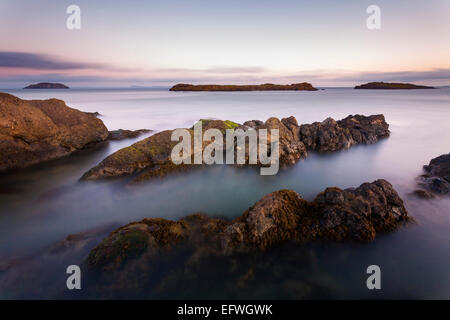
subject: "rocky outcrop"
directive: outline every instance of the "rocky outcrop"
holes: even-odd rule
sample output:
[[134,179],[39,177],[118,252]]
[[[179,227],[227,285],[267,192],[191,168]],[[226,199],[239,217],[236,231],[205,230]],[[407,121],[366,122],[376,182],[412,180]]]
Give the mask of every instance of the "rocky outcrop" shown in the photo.
[[259,85],[203,85],[181,84],[177,84],[170,89],[170,91],[260,91],[277,90],[310,91],[317,91],[318,89],[314,88],[310,83],[304,82],[302,83],[297,83],[288,85],[284,85],[272,84],[268,83]]
[[108,141],[109,140],[121,140],[135,138],[143,134],[151,132],[152,130],[147,129],[131,130],[119,129],[117,130],[109,131]]
[[69,87],[63,84],[59,83],[52,83],[43,82],[36,84],[32,84],[23,88],[24,89],[69,89]]
[[[299,126],[295,117],[284,118],[280,121],[276,118],[270,118],[265,122],[254,120],[248,121],[241,125],[228,120],[224,121],[218,120],[202,120],[203,131],[212,128],[220,129],[224,134],[227,129],[255,130],[268,129],[268,149],[271,153],[270,142],[270,129],[279,129],[279,161],[281,166],[291,165],[307,156],[307,150],[322,152],[327,151],[334,151],[347,148],[355,144],[370,144],[389,136],[388,124],[386,123],[383,115],[364,116],[360,115],[354,115],[338,121],[329,118],[322,122]],[[174,171],[187,170],[201,165],[178,165],[173,164],[170,157],[172,148],[179,142],[171,142],[172,130],[158,133],[131,146],[120,150],[106,158],[101,163],[84,174],[82,180],[93,180],[126,175],[136,175],[134,181],[143,181],[158,176],[163,176]],[[203,141],[203,149],[211,142]],[[246,148],[246,163],[248,163],[248,152]]]
[[156,259],[181,246],[188,248],[190,253],[181,259],[199,258],[204,255],[229,255],[257,250],[263,250],[285,242],[303,243],[319,239],[334,241],[350,240],[364,242],[373,241],[378,233],[393,231],[409,218],[402,200],[389,182],[382,180],[377,180],[371,183],[365,183],[355,189],[328,188],[312,201],[306,201],[296,192],[289,190],[276,191],[265,196],[233,221],[211,218],[203,214],[196,214],[174,221],[158,218],[151,218],[129,224],[114,231],[89,253],[86,262],[90,267],[103,270],[122,268],[130,261],[146,257],[154,265]]
[[371,82],[361,85],[355,86],[354,90],[355,89],[437,89],[434,87],[428,86],[418,85],[407,83],[395,83],[375,82]]
[[383,115],[374,115],[367,117],[359,115],[349,116],[343,120],[337,121],[331,118],[328,118],[322,122],[316,122],[312,124],[301,125],[299,129],[300,135],[300,139],[305,145],[307,149],[321,152],[334,151],[342,149],[346,149],[355,144],[372,144],[383,138],[388,137],[390,134],[387,124]]
[[81,111],[68,107],[63,101],[55,99],[43,100],[23,100],[7,93],[0,93],[0,171],[16,168],[20,168],[68,155],[75,151],[82,149],[92,144],[106,140],[108,136],[108,131],[102,121]]
[[171,150],[178,143],[171,141],[172,130],[167,130],[155,134],[150,137],[136,143],[128,147],[121,149],[104,159],[101,163],[84,174],[82,179],[87,180],[94,180],[111,177],[115,177],[140,173],[147,169],[154,171],[163,171],[163,168],[171,164],[176,167],[170,159]]
[[439,195],[450,195],[450,153],[442,155],[431,160],[429,164],[424,166],[425,173],[418,178],[418,184],[422,187],[428,191],[420,190],[416,190],[415,194],[423,198],[434,198],[433,193]]

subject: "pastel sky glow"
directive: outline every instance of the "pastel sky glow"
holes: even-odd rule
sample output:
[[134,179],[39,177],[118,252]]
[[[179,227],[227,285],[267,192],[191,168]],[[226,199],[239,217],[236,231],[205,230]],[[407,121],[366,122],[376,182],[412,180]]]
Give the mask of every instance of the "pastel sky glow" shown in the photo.
[[[58,1],[44,0],[0,0],[0,88],[22,87],[32,82],[51,81],[62,82],[74,87],[97,86],[168,86],[179,82],[196,83],[288,83],[308,81],[317,86],[349,86],[370,81],[397,81],[436,85],[450,85],[450,0],[390,0],[304,1],[230,0],[226,1],[206,0],[170,0],[151,1],[145,0],[111,1],[63,0]],[[81,9],[81,30],[67,30],[66,25],[66,7],[76,3]],[[381,9],[381,30],[369,30],[366,26],[366,7],[376,3]]]

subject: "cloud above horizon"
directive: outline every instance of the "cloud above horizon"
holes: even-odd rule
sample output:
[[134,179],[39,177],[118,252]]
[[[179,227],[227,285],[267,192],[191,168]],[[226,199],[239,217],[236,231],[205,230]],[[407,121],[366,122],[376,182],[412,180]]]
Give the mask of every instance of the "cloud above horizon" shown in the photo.
[[436,69],[421,71],[400,71],[378,72],[368,71],[360,72],[338,71],[332,73],[330,72],[325,72],[317,71],[317,73],[307,73],[301,72],[286,78],[294,80],[300,78],[313,79],[320,81],[351,82],[357,82],[355,81],[365,82],[380,81],[389,82],[396,81],[403,82],[439,80],[448,80],[450,83],[450,68],[438,68]]
[[71,62],[51,55],[32,53],[20,52],[0,51],[0,67],[11,68],[23,68],[39,70],[60,70],[83,69],[94,69],[105,68],[105,65],[101,64],[97,64],[77,62]]
[[[280,72],[260,66],[214,66],[202,69],[186,68],[135,69],[119,67],[102,63],[75,62],[58,56],[36,53],[0,51],[0,69],[5,68],[11,72],[0,74],[0,80],[3,84],[9,82],[15,83],[17,87],[29,82],[37,82],[46,81],[53,82],[82,83],[86,85],[94,85],[99,82],[102,86],[124,84],[172,85],[176,83],[185,82],[198,84],[203,83],[215,83],[219,84],[232,83],[257,83],[276,82],[281,83],[310,82],[318,86],[333,83],[344,86],[374,81],[397,82],[439,82],[446,81],[450,84],[450,68],[439,68],[421,71],[396,71],[382,72],[366,71],[360,72],[341,70],[319,70],[301,71],[292,73]],[[34,72],[27,75],[27,70]],[[22,71],[14,73],[14,69]]]

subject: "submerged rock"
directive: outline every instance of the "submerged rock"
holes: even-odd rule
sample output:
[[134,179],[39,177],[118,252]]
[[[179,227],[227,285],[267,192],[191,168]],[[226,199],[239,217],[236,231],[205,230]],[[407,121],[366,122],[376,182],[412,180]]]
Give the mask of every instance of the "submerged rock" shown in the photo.
[[[307,150],[320,151],[334,151],[348,148],[355,144],[370,144],[389,136],[389,125],[385,122],[384,115],[374,115],[370,116],[354,115],[338,121],[329,118],[322,122],[299,126],[295,117],[284,118],[280,121],[276,118],[270,118],[265,122],[254,120],[248,121],[241,125],[228,120],[202,120],[202,130],[213,128],[220,129],[224,134],[227,129],[257,130],[268,129],[268,152],[272,152],[270,144],[270,129],[279,129],[279,161],[281,166],[291,165],[307,156]],[[120,150],[104,159],[101,163],[84,174],[82,180],[96,180],[111,177],[115,177],[127,175],[137,175],[133,181],[143,181],[158,176],[163,176],[172,172],[188,170],[202,165],[176,165],[172,162],[170,157],[172,149],[178,142],[171,141],[172,130],[168,130],[156,134],[129,147]],[[245,151],[246,164],[248,162],[248,147]],[[211,141],[203,141],[203,150]],[[191,137],[193,137],[193,127],[191,130]]]
[[419,189],[417,189],[413,191],[412,194],[420,198],[427,199],[431,199],[435,198],[434,194],[425,190]]
[[318,239],[337,241],[350,240],[366,242],[374,240],[377,233],[392,231],[399,227],[401,223],[410,220],[402,200],[389,182],[385,180],[377,180],[372,183],[365,183],[355,189],[328,188],[312,201],[306,201],[297,193],[291,190],[282,190],[271,193],[265,196],[233,221],[211,218],[202,214],[196,214],[174,221],[158,218],[151,218],[129,224],[114,231],[89,253],[86,262],[89,267],[100,270],[108,270],[119,269],[125,266],[131,261],[145,257],[156,263],[159,258],[182,247],[190,250],[189,256],[182,258],[188,260],[213,254],[219,256],[235,254],[264,249],[286,242],[303,243]]
[[312,91],[316,91],[319,89],[314,88],[310,83],[305,82],[301,83],[297,83],[288,85],[284,85],[272,84],[268,83],[259,85],[203,85],[181,84],[177,84],[170,89],[170,91],[257,91],[280,90],[291,90],[298,91],[303,90]]
[[43,100],[23,100],[12,95],[0,92],[0,171],[16,168],[20,168],[68,155],[92,144],[106,140],[109,132],[101,120],[75,109],[68,107],[63,101],[55,99]]
[[145,129],[133,130],[117,129],[119,130],[109,131],[108,141],[109,140],[121,140],[135,138],[145,133],[149,133],[153,130]]
[[419,185],[431,192],[437,194],[442,195],[446,195],[450,194],[450,153],[448,153],[437,157],[431,160],[429,164],[424,166],[425,173],[419,177]]

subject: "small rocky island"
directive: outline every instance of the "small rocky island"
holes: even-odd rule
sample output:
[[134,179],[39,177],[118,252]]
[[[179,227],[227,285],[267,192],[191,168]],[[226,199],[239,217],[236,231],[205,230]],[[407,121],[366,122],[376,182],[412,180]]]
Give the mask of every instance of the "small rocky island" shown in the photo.
[[269,83],[258,85],[215,85],[211,84],[203,85],[181,84],[177,84],[170,89],[170,91],[260,91],[281,90],[304,91],[317,91],[318,89],[314,87],[309,83],[305,82],[301,83],[298,83],[286,85],[273,84]]
[[370,83],[363,84],[355,87],[354,89],[437,89],[434,87],[421,85],[417,85],[408,83],[397,83],[375,82],[368,82]]
[[42,83],[32,84],[23,88],[24,89],[69,89],[69,87],[63,84],[59,83],[55,83],[41,82]]

